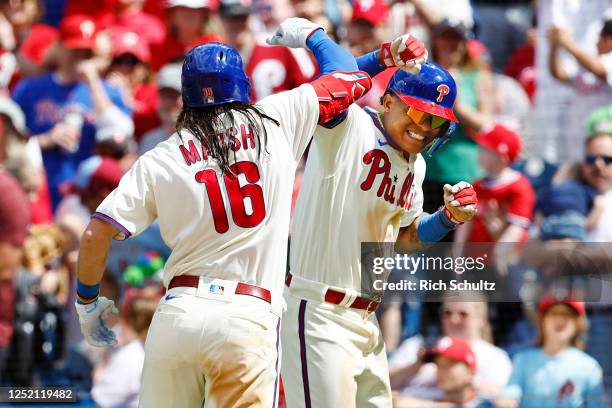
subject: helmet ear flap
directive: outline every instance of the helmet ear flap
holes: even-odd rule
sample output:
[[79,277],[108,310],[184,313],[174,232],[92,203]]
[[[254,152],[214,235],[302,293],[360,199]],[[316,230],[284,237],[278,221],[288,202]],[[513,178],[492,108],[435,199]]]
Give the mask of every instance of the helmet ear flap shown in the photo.
[[441,127],[440,132],[441,136],[440,136],[435,139],[428,145],[427,149],[427,153],[430,157],[444,144],[449,141],[456,128],[456,123],[448,121],[449,122]]

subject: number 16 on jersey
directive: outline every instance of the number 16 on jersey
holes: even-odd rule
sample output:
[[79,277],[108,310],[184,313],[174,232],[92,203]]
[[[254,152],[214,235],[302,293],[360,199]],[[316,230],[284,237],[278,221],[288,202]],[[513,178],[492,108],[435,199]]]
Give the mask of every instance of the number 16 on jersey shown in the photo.
[[[265,206],[263,190],[257,183],[260,179],[259,169],[255,163],[247,161],[241,161],[230,166],[231,174],[224,174],[222,178],[229,198],[229,205],[233,221],[237,226],[247,228],[254,227],[261,223],[265,216]],[[196,181],[205,185],[208,195],[213,217],[215,229],[218,233],[228,232],[229,224],[226,206],[224,202],[219,179],[216,171],[212,169],[198,171],[195,177]],[[245,177],[248,184],[241,187],[239,183],[239,177],[242,173]],[[251,213],[247,213],[246,199],[249,199],[251,206]]]

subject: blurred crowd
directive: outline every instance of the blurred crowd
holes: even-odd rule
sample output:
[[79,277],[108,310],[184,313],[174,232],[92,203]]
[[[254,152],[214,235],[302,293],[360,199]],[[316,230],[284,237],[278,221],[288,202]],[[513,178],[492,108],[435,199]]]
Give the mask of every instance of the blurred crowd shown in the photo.
[[[478,216],[446,238],[455,254],[465,254],[473,242],[491,243],[499,254],[533,241],[582,248],[586,261],[598,259],[599,271],[612,271],[612,260],[591,243],[612,242],[612,7],[608,1],[447,0],[0,0],[0,307],[0,385],[75,386],[84,404],[112,407],[136,406],[144,357],[143,342],[159,298],[165,293],[159,279],[169,252],[155,223],[141,235],[113,244],[101,291],[121,305],[121,315],[113,325],[121,345],[113,350],[95,350],[83,343],[73,305],[78,243],[92,213],[137,158],[171,135],[181,106],[181,63],[186,50],[209,41],[224,41],[239,49],[252,84],[252,102],[309,81],[319,73],[314,59],[306,50],[267,46],[265,40],[287,16],[305,17],[323,26],[330,35],[357,56],[377,49],[382,42],[408,32],[426,42],[430,57],[452,73],[459,87],[455,113],[461,122],[451,141],[432,157],[426,157],[425,211],[432,212],[442,205],[442,185],[466,180],[473,183],[479,195]],[[479,295],[432,304],[394,296],[385,301],[380,318],[390,358],[391,380],[398,407],[562,407],[605,406],[605,392],[612,390],[612,359],[606,343],[612,334],[612,296],[589,302],[574,293],[544,295],[535,302],[497,304]],[[553,276],[564,267],[546,263],[546,259],[559,259],[552,247],[547,257],[539,253],[529,268],[497,263],[497,273],[521,280]],[[376,108],[393,70],[388,70],[375,78],[372,91],[359,103]],[[609,293],[609,276],[601,278],[602,294]],[[302,175],[299,169],[294,190],[296,199]],[[579,273],[593,273],[586,265]]]

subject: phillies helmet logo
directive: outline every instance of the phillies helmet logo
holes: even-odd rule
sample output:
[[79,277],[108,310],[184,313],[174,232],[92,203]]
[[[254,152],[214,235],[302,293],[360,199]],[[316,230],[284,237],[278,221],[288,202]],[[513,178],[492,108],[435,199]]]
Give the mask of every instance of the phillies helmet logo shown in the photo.
[[204,97],[207,103],[214,103],[214,94],[212,88],[208,87],[206,87],[202,89],[203,98]]
[[443,101],[444,97],[450,93],[450,89],[448,85],[444,84],[442,84],[437,87],[437,91],[439,94],[436,100],[436,102],[440,103],[441,102]]

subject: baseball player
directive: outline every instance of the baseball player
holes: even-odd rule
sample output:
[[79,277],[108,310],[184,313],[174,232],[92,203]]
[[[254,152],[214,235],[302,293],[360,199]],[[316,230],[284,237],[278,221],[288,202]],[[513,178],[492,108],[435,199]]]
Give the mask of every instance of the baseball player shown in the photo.
[[[379,112],[353,104],[346,113],[316,129],[295,211],[290,260],[291,271],[287,278],[285,295],[288,305],[282,328],[283,367],[282,374],[288,407],[388,407],[392,406],[385,347],[374,313],[380,302],[361,293],[360,242],[395,242],[417,247],[438,241],[457,225],[472,218],[477,200],[472,186],[464,182],[444,186],[444,206],[434,214],[424,214],[421,185],[425,175],[425,164],[420,152],[428,146],[431,155],[450,137],[456,119],[452,109],[456,95],[456,85],[450,74],[435,63],[422,63],[427,56],[422,42],[405,35],[358,59],[359,67],[373,75],[392,65],[402,67],[393,75],[381,100],[383,111]],[[285,21],[272,39],[272,43],[289,46],[297,45],[283,36]],[[314,53],[321,72],[326,73],[332,64],[328,55]],[[290,22],[303,28],[295,31],[313,33],[310,22],[302,20]],[[324,40],[325,32],[319,30],[306,40],[308,44]]]
[[[77,308],[82,332],[89,343],[96,346],[116,345],[115,334],[104,325],[104,319],[116,310],[113,301],[98,295],[111,238],[126,239],[143,231],[157,217],[163,239],[173,251],[165,266],[164,283],[168,290],[158,306],[147,336],[140,407],[200,407],[204,398],[208,407],[277,406],[278,387],[280,315],[284,305],[282,294],[292,189],[296,166],[318,123],[322,125],[344,110],[371,87],[370,77],[364,72],[332,73],[293,90],[265,98],[256,105],[248,104],[250,88],[239,53],[232,47],[219,43],[206,43],[187,52],[182,69],[182,96],[184,105],[177,122],[177,133],[140,157],[114,190],[99,206],[82,238],[78,263]],[[353,58],[339,46],[335,52]],[[358,71],[353,60],[352,71]]]

